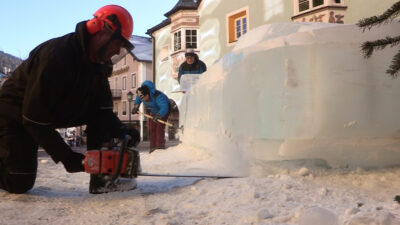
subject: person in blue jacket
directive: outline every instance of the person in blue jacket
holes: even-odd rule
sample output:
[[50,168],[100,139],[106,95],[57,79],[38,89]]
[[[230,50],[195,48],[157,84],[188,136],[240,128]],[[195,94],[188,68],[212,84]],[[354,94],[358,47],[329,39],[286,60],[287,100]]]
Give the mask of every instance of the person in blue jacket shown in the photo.
[[156,121],[160,119],[165,122],[166,122],[170,113],[170,109],[169,98],[165,94],[158,90],[156,90],[154,83],[146,79],[142,84],[136,91],[137,94],[132,112],[134,114],[138,113],[140,104],[143,102],[145,107],[150,110],[150,114],[153,118],[152,120],[148,120],[149,135],[150,145],[150,153],[156,149],[165,149],[165,124]]
[[206,64],[202,61],[200,60],[198,56],[194,51],[193,49],[187,49],[187,50],[185,54],[186,61],[180,65],[179,69],[178,78],[178,83],[180,83],[180,78],[181,80],[182,75],[187,74],[201,74],[207,70]]

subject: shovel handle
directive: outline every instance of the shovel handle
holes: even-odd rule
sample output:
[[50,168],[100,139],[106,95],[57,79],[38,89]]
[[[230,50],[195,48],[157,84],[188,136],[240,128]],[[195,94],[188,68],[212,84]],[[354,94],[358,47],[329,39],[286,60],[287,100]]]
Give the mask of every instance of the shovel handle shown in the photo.
[[[157,119],[157,122],[164,124],[171,127],[174,127],[173,124],[166,122],[160,119]],[[153,116],[149,115],[139,111],[139,113],[150,119],[153,119]]]

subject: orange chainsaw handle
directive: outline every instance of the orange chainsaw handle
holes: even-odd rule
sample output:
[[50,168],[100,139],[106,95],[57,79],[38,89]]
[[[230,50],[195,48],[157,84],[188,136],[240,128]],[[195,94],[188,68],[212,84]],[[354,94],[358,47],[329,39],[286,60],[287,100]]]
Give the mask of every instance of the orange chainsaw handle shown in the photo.
[[125,151],[127,147],[127,145],[128,141],[132,138],[128,135],[125,135],[124,139],[122,141],[120,149],[120,153],[119,156],[116,170],[115,174],[111,177],[111,181],[113,181],[117,179],[120,174],[120,172],[122,165],[123,158]]

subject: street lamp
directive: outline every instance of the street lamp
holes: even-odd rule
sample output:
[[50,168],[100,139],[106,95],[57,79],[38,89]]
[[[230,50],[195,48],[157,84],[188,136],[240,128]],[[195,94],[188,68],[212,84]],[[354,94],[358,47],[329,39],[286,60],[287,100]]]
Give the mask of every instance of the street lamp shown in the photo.
[[129,118],[129,126],[131,126],[131,103],[133,99],[133,94],[130,90],[127,94],[127,98],[129,105],[129,112],[128,110]]

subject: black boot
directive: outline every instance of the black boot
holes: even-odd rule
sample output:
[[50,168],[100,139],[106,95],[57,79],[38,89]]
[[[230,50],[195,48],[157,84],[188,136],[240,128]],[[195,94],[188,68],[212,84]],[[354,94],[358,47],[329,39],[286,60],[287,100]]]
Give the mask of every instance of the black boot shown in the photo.
[[117,178],[117,179],[113,181],[105,179],[108,178],[102,175],[100,175],[90,174],[90,178],[89,189],[89,193],[94,194],[99,194],[111,192],[115,192],[120,191],[120,192],[132,190],[136,188],[136,179],[132,178]]

